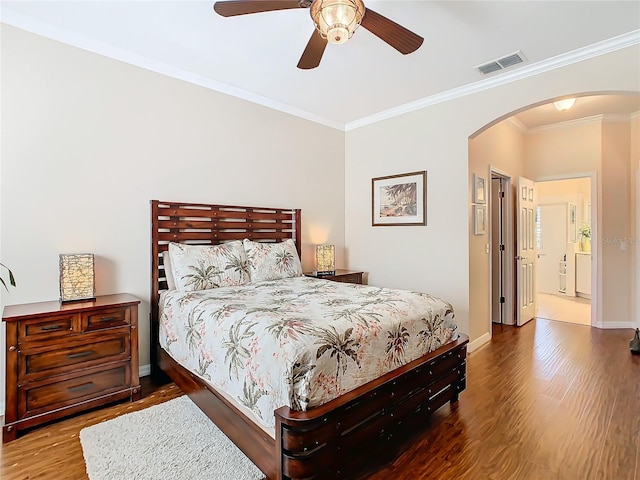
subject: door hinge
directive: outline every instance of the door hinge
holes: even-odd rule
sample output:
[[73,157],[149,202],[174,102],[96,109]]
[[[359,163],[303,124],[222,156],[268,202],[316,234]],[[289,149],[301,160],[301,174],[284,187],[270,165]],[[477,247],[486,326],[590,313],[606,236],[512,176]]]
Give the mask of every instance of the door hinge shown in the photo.
[[501,244],[499,247],[500,252],[501,251],[505,251],[505,245]]
[[505,303],[505,297],[501,296],[500,298],[500,302],[501,304]]
[[499,193],[499,197],[502,198],[504,198],[505,194],[505,192],[504,191],[500,191]]

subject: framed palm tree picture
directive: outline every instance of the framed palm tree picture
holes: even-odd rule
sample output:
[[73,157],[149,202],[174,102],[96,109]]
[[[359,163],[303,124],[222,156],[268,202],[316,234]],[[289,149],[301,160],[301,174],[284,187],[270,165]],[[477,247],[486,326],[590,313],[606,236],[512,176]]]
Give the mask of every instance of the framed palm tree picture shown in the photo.
[[427,171],[422,171],[381,177],[372,179],[372,226],[394,226],[426,225],[427,198],[426,189]]

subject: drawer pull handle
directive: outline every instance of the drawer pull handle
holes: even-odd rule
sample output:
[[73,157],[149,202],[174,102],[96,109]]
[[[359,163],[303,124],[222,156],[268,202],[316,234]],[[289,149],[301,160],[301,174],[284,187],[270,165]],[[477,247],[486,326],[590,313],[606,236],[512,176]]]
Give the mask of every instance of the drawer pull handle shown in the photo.
[[93,386],[93,382],[87,382],[87,383],[79,385],[72,387],[67,388],[68,392],[73,392],[83,390],[87,388],[89,388]]
[[63,328],[63,325],[57,324],[55,325],[46,325],[41,327],[41,330],[50,331],[55,330],[59,330]]
[[111,316],[113,317],[101,317],[99,321],[100,322],[110,322],[118,320],[118,319],[119,318]]
[[95,352],[91,350],[87,350],[89,351],[78,352],[80,353],[69,354],[66,356],[70,359],[78,358],[94,354]]

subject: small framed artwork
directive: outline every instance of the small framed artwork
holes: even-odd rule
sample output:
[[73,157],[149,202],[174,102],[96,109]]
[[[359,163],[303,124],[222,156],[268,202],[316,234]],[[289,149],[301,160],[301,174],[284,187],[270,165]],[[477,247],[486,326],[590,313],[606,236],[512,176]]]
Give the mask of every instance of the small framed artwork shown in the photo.
[[410,226],[415,225],[422,226],[426,225],[427,198],[426,189],[427,171],[421,171],[403,174],[372,178],[372,226]]
[[474,232],[474,235],[484,235],[486,232],[486,206],[482,205],[473,205]]
[[473,203],[483,204],[486,203],[486,182],[485,178],[474,174],[473,179],[474,177],[473,192]]
[[569,241],[573,243],[577,242],[576,214],[576,205],[572,204],[568,204],[569,212]]

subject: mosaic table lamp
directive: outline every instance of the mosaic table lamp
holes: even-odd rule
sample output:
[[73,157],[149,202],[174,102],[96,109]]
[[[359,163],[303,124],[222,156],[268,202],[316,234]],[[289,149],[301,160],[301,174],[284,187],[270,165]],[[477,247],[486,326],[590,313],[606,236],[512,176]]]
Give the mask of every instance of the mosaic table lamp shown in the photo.
[[61,303],[95,299],[95,285],[94,254],[60,254],[59,266],[60,284],[60,299]]
[[316,254],[317,272],[318,274],[331,275],[335,274],[335,249],[334,245],[316,245]]

